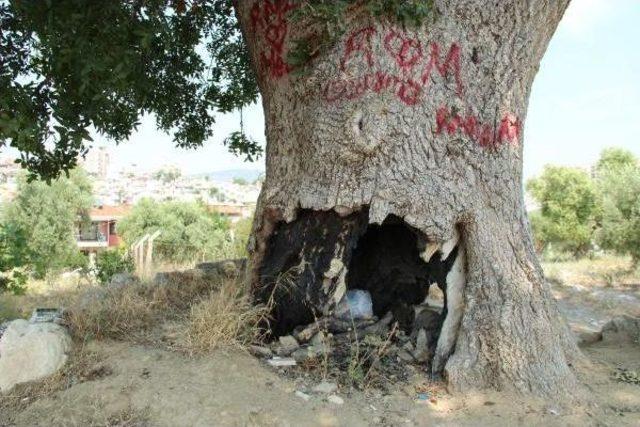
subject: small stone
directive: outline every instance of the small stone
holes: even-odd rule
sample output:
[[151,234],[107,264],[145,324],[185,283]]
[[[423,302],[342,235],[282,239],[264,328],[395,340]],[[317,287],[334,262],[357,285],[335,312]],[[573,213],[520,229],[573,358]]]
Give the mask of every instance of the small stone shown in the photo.
[[327,344],[328,339],[326,335],[322,330],[315,335],[313,337],[310,341],[310,344],[314,346],[321,346]]
[[344,403],[344,399],[336,395],[331,395],[327,397],[327,401],[334,404],[339,405],[345,404]]
[[325,346],[306,346],[298,349],[291,354],[291,357],[299,363],[302,363],[306,361],[321,357],[325,354],[330,352],[329,348]]
[[414,361],[414,357],[406,350],[404,349],[400,349],[397,354],[398,357],[401,361],[405,362],[410,363]]
[[299,348],[299,343],[293,336],[289,335],[287,336],[283,336],[279,338],[279,345],[276,351],[277,354],[281,356],[288,356]]
[[302,398],[303,400],[308,401],[311,399],[311,396],[303,392],[298,390],[299,391],[295,391],[295,395],[298,397]]
[[415,349],[413,345],[410,341],[408,341],[401,347],[405,350],[409,352],[413,352]]
[[429,359],[430,353],[428,346],[428,340],[427,335],[425,329],[420,329],[417,336],[415,348],[413,354],[415,358],[418,362],[425,362]]
[[255,345],[251,345],[248,349],[250,353],[257,357],[270,357],[274,354],[273,353],[268,347],[259,346]]
[[325,381],[324,381],[319,384],[314,387],[313,387],[312,391],[315,393],[320,393],[329,394],[334,393],[337,389],[337,384]]

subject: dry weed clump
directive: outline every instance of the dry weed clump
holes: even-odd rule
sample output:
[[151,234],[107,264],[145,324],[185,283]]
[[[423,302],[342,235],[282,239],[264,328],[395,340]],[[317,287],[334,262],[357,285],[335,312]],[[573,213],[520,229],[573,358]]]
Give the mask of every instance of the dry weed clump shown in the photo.
[[122,339],[139,335],[149,331],[160,321],[171,320],[181,318],[189,307],[213,289],[220,287],[222,278],[207,278],[202,275],[185,272],[185,273],[168,275],[162,282],[135,282],[122,286],[109,286],[102,288],[96,288],[84,295],[75,306],[68,309],[66,315],[66,323],[75,339]]
[[243,346],[258,341],[262,338],[259,325],[268,315],[269,310],[266,306],[253,304],[250,297],[242,286],[237,281],[225,280],[220,287],[214,290],[192,307],[186,323],[186,350],[191,354],[207,352],[222,346]]

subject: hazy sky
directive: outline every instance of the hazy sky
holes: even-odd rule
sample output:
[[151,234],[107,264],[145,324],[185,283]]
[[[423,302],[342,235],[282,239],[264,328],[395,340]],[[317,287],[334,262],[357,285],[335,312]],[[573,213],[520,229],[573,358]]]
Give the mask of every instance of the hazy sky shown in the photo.
[[[525,126],[525,153],[524,166],[525,178],[538,173],[546,163],[586,166],[593,163],[602,149],[613,145],[629,148],[640,156],[640,25],[640,0],[573,0],[544,58],[533,88],[528,117]],[[112,149],[112,165],[117,169],[135,162],[140,169],[151,170],[169,162],[181,168],[186,173],[196,173],[216,170],[242,168],[264,168],[262,161],[252,164],[228,154],[220,142],[227,134],[237,128],[239,123],[237,114],[218,117],[215,137],[198,150],[184,150],[174,148],[170,137],[157,131],[151,118],[143,118],[140,130],[126,143]],[[257,104],[244,112],[246,131],[259,141],[264,141],[264,124],[261,107]],[[96,142],[102,142],[98,136]]]

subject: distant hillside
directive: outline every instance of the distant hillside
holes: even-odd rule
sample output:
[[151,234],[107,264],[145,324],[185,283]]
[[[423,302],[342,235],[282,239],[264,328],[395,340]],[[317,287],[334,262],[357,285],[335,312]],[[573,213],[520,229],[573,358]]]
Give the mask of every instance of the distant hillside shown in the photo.
[[209,176],[212,180],[216,181],[231,182],[235,178],[242,178],[248,181],[248,182],[252,182],[261,176],[264,172],[263,170],[255,169],[232,169],[228,170],[215,171],[207,173],[199,174],[196,176]]

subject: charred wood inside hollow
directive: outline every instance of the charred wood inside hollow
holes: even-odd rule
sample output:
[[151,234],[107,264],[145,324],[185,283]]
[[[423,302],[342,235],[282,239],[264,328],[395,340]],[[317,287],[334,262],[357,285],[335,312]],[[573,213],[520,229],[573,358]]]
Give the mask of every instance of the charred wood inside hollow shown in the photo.
[[[429,362],[434,358],[439,372],[453,349],[460,312],[448,317],[448,309],[462,310],[459,306],[461,288],[465,279],[453,274],[458,256],[465,254],[459,250],[457,238],[450,243],[438,244],[428,241],[420,231],[409,226],[400,218],[392,215],[381,224],[369,224],[367,208],[342,217],[333,211],[302,210],[294,222],[278,224],[269,238],[259,275],[259,283],[253,285],[257,300],[273,307],[268,327],[274,338],[292,333],[300,339],[308,335],[307,340],[321,329],[337,333],[359,323],[336,319],[337,306],[349,291],[363,291],[370,294],[374,319],[390,318],[417,343],[426,349],[422,362]],[[425,303],[432,285],[437,285],[444,295],[444,302],[429,305]],[[461,282],[455,291],[454,304],[448,303],[447,294],[448,281]]]

